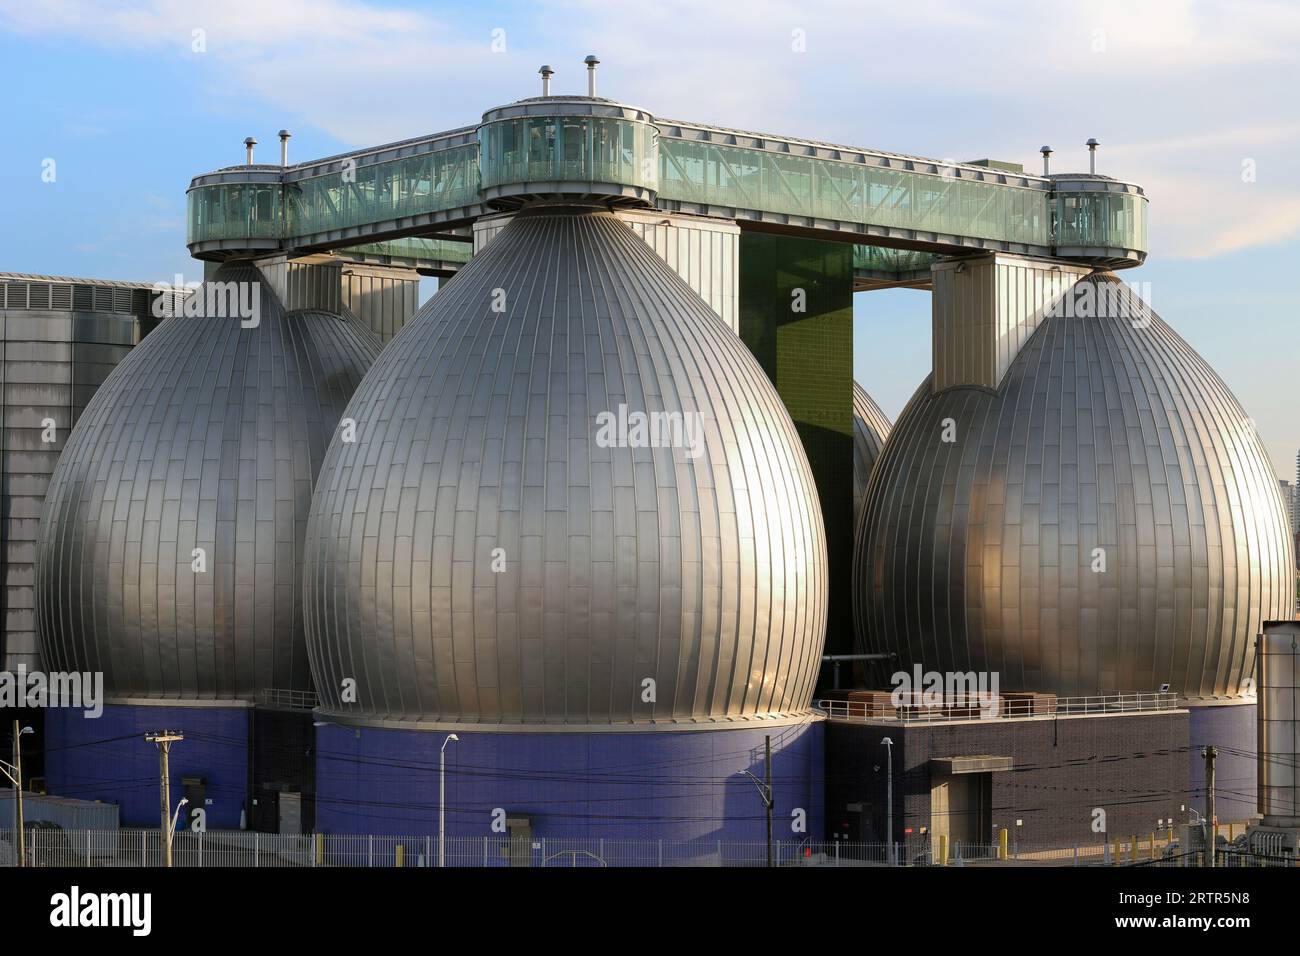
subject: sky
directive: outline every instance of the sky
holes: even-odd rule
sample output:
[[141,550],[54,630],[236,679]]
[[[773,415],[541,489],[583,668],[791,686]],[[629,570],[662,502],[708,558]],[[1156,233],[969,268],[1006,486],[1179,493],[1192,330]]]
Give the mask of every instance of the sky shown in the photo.
[[[538,92],[537,66],[555,67],[554,92],[583,92],[585,54],[600,55],[600,92],[662,116],[948,159],[997,158],[1040,169],[1039,145],[1054,147],[1053,171],[1085,170],[1087,138],[1099,139],[1098,171],[1143,184],[1150,198],[1149,261],[1122,278],[1141,283],[1153,306],[1221,375],[1255,421],[1280,477],[1293,478],[1300,438],[1295,385],[1300,343],[1300,3],[1259,0],[1055,0],[1051,3],[984,0],[665,2],[392,3],[321,0],[114,3],[83,0],[0,0],[0,112],[6,127],[0,157],[0,270],[150,281],[202,277],[184,247],[184,193],[193,174],[243,161],[243,137],[257,137],[262,162],[277,159],[276,130],[291,129],[291,161],[476,123],[483,109]],[[855,375],[893,419],[930,369],[929,293],[900,290],[855,295]]]

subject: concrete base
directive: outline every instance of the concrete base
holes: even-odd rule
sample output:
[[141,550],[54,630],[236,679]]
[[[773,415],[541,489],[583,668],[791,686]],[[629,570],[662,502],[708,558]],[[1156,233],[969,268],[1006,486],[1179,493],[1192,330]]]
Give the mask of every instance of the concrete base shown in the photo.
[[[1002,828],[1021,849],[1088,847],[1133,836],[1145,840],[1152,832],[1183,818],[1179,809],[1185,803],[1187,712],[1175,710],[1087,715],[1006,717],[983,720],[900,723],[895,721],[863,719],[831,720],[827,727],[828,820],[837,837],[849,842],[884,843],[888,834],[908,847],[908,860],[918,857],[942,835],[969,848],[994,845]],[[885,736],[892,740],[893,827],[886,816],[889,782]]]
[[[549,839],[765,842],[765,812],[757,787],[741,770],[763,775],[765,734],[773,738],[774,838],[788,843],[823,837],[823,722],[811,722],[721,730],[650,732],[479,732],[460,729],[446,750],[446,821],[448,837],[500,837],[507,818],[513,831],[526,826],[532,841]],[[438,836],[439,752],[448,731],[393,729],[326,723],[317,728],[317,830],[327,833]],[[805,832],[792,830],[795,810],[805,811]]]
[[180,798],[201,792],[209,829],[239,829],[248,795],[250,707],[243,705],[178,706],[168,703],[151,704],[106,704],[100,717],[91,719],[80,709],[51,708],[46,714],[45,769],[47,791],[53,795],[118,804],[121,826],[158,828],[160,821],[159,758],[157,746],[144,740],[145,734],[165,729],[183,732],[185,740],[172,745],[170,755],[170,804],[174,809]]

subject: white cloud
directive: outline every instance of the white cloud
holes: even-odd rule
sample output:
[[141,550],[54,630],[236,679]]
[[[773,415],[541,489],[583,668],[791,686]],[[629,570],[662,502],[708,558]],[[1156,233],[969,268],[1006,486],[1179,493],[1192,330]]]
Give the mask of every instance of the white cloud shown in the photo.
[[[0,27],[22,34],[63,36],[111,48],[192,61],[210,82],[214,96],[236,100],[251,96],[284,109],[287,121],[311,123],[346,143],[361,145],[394,140],[476,121],[480,110],[496,99],[516,99],[516,94],[492,91],[492,79],[520,78],[521,70],[512,56],[492,53],[489,34],[471,37],[426,13],[391,9],[358,0],[229,0],[187,3],[176,0],[151,0],[131,6],[75,0],[0,0]],[[203,30],[203,53],[192,50],[194,30]],[[487,103],[476,90],[489,94]]]
[[[964,0],[892,2],[769,0],[705,4],[690,0],[612,4],[605,0],[561,0],[500,12],[508,53],[492,53],[486,15],[387,8],[372,0],[235,0],[196,3],[150,0],[130,7],[77,0],[0,0],[0,27],[197,61],[215,97],[235,109],[249,96],[284,110],[286,125],[310,123],[349,145],[372,144],[475,122],[483,108],[535,93],[537,64],[553,63],[557,91],[583,89],[582,54],[602,55],[601,92],[671,117],[937,156],[1004,158],[1038,169],[1037,145],[1056,146],[1055,169],[1084,167],[1083,139],[1101,139],[1100,171],[1143,183],[1150,195],[1153,256],[1203,256],[1291,238],[1300,189],[1300,132],[1292,99],[1300,81],[1300,4],[1275,0],[1125,2],[1118,0],[970,4]],[[1257,162],[1259,179],[1247,187],[1239,179],[1244,157]],[[206,29],[207,54],[190,53],[191,30]],[[807,52],[795,52],[793,31],[802,31]]]

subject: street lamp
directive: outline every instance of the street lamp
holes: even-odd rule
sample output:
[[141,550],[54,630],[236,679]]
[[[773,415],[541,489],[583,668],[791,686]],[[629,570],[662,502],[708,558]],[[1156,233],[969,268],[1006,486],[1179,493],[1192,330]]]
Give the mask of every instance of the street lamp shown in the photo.
[[25,822],[23,817],[21,755],[20,741],[21,735],[35,733],[30,726],[20,728],[19,721],[13,720],[13,764],[0,761],[0,771],[12,782],[15,789],[15,821],[17,833],[17,866],[25,867]]
[[881,743],[887,747],[887,791],[886,814],[887,858],[890,866],[895,864],[895,855],[892,837],[892,827],[893,823],[892,814],[892,747],[893,743],[890,737],[883,737]]
[[448,742],[459,741],[458,735],[452,733],[445,738],[440,751],[439,790],[439,867],[445,867],[445,752]]
[[179,801],[171,818],[170,825],[170,829],[174,832],[181,808],[187,805],[189,802],[188,798],[182,797]]

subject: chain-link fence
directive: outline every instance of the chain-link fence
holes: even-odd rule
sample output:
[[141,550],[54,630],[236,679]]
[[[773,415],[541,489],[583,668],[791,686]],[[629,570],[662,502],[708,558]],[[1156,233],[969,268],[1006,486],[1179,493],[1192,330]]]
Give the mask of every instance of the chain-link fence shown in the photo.
[[[179,832],[173,835],[172,866],[181,867],[760,867],[770,865],[785,867],[990,866],[1025,865],[1068,866],[1204,866],[1204,855],[1199,848],[1182,849],[1177,841],[1131,840],[1067,847],[1028,847],[1010,843],[912,842],[895,844],[801,841],[758,842],[524,838],[503,835],[474,838],[449,837],[441,848],[437,837],[376,835],[283,835],[241,831]],[[25,865],[43,867],[151,867],[164,865],[164,851],[159,830],[68,830],[35,826],[25,831]],[[1227,867],[1296,865],[1295,857],[1258,855],[1239,843],[1219,846],[1215,865]],[[17,864],[17,831],[0,829],[0,867]]]

